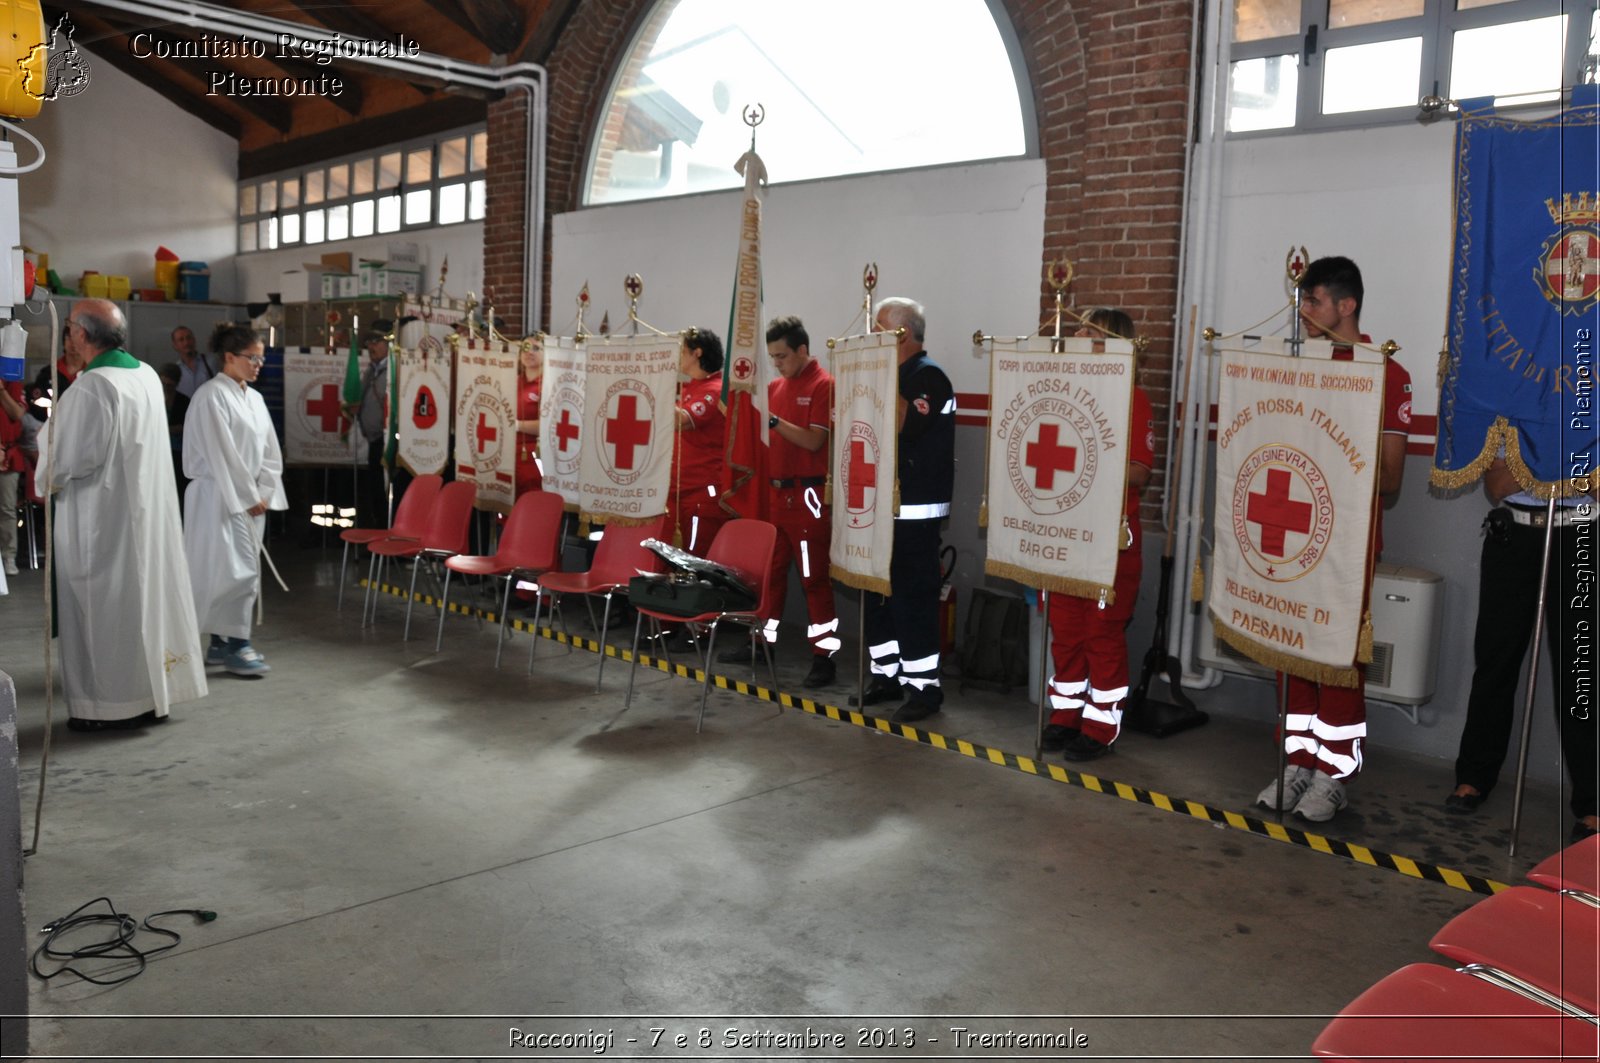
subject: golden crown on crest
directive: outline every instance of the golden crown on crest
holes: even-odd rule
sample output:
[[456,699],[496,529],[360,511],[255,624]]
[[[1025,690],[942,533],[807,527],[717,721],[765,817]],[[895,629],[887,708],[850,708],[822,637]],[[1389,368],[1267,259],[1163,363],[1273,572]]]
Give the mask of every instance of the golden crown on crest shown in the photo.
[[1600,198],[1589,192],[1580,192],[1575,198],[1572,193],[1564,193],[1559,204],[1552,198],[1544,201],[1552,220],[1559,224],[1568,223],[1600,223]]

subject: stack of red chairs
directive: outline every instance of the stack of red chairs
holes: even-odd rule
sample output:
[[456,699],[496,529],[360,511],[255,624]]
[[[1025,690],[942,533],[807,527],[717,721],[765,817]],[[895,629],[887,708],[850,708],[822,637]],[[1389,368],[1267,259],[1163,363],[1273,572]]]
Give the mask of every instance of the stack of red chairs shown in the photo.
[[[341,609],[351,545],[360,548],[390,538],[420,540],[426,530],[430,514],[443,485],[442,477],[435,474],[416,476],[402,496],[389,528],[349,528],[341,531],[340,537],[344,544],[340,572],[337,608]],[[369,584],[368,593],[363,602],[363,623],[372,589]]]

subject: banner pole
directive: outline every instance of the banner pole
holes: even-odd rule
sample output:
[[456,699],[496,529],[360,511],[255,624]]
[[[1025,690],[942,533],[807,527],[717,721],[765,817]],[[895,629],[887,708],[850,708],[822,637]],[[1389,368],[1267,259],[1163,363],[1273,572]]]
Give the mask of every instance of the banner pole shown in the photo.
[[1043,760],[1042,738],[1047,716],[1046,706],[1049,699],[1048,683],[1053,671],[1053,661],[1050,655],[1050,612],[1049,608],[1050,594],[1049,590],[1040,590],[1039,605],[1042,611],[1039,646],[1039,669],[1040,691],[1038,705],[1038,716],[1034,751],[1036,760]]
[[[1516,854],[1524,792],[1532,716],[1539,672],[1539,648],[1543,632],[1548,578],[1551,559],[1556,511],[1556,500],[1553,492],[1547,504],[1544,542],[1540,570],[1535,620],[1531,642],[1531,659],[1524,703],[1513,804],[1508,855],[1513,858]],[[1551,638],[1560,637],[1557,633],[1551,632]]]
[[870,592],[863,588],[860,592],[858,614],[859,632],[857,682],[857,705],[865,712],[866,663],[868,650],[866,628],[866,598]]

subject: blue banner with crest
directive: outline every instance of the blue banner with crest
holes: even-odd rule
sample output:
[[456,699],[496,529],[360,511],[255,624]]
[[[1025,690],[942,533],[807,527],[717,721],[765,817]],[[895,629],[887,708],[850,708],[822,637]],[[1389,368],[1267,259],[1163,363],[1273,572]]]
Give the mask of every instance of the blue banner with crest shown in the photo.
[[1454,237],[1447,347],[1441,369],[1438,436],[1432,480],[1441,487],[1462,487],[1479,478],[1497,456],[1503,456],[1522,488],[1540,497],[1568,497],[1590,491],[1597,436],[1594,412],[1595,349],[1600,340],[1600,99],[1595,86],[1579,86],[1567,110],[1544,120],[1520,121],[1497,116],[1487,101],[1464,101],[1456,139]]

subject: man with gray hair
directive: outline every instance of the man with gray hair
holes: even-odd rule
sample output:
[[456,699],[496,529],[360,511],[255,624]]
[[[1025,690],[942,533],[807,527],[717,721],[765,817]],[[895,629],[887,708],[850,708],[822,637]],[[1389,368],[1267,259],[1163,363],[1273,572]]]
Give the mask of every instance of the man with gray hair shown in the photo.
[[121,311],[107,300],[82,300],[73,305],[67,325],[70,341],[87,364],[71,389],[63,392],[41,437],[39,481],[58,498],[54,531],[60,648],[70,730],[89,731],[138,727],[165,717],[171,704],[206,696],[207,690],[190,580],[184,557],[162,385],[155,371],[126,352],[127,327]]
[[893,550],[890,569],[891,598],[869,593],[864,623],[873,676],[860,699],[864,706],[905,698],[889,718],[893,722],[914,722],[941,711],[943,696],[939,677],[940,649],[938,622],[940,524],[950,513],[954,475],[955,396],[949,377],[924,351],[925,311],[921,304],[906,298],[888,298],[877,304],[875,331],[897,333],[898,383],[898,429],[897,466],[900,506],[893,524]]

